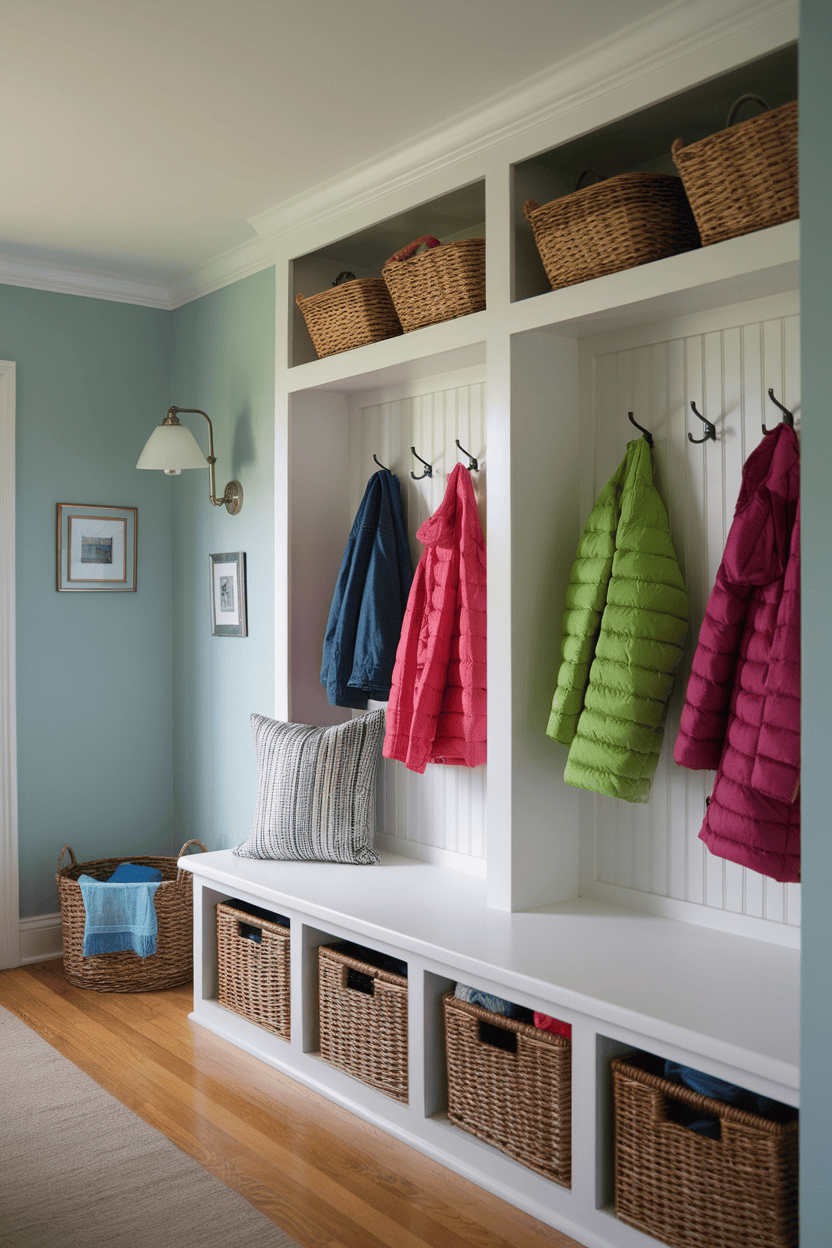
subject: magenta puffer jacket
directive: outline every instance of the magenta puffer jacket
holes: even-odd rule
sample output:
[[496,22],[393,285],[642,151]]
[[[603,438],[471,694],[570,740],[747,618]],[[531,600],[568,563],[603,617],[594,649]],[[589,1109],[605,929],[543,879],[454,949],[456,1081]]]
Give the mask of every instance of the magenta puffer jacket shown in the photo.
[[677,764],[694,769],[715,769],[717,775],[699,836],[713,853],[782,882],[800,879],[800,637],[799,448],[795,431],[783,422],[770,432],[745,463],[741,490],[724,554],[701,628],[674,753]]
[[402,761],[409,769],[423,774],[427,762],[474,767],[486,763],[486,566],[485,547],[469,471],[459,463],[450,473],[444,499],[437,511],[418,529],[417,538],[426,546],[411,586],[393,672],[383,756]]

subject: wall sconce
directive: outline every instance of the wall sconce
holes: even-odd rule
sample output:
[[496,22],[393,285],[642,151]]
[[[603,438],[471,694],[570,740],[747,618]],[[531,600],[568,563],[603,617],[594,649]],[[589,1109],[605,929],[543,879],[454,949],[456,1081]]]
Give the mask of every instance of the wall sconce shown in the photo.
[[[243,501],[243,491],[239,481],[233,480],[226,485],[223,497],[216,497],[215,462],[212,424],[207,414],[200,409],[188,409],[172,406],[162,424],[154,429],[143,450],[136,465],[137,469],[163,470],[167,475],[178,475],[182,470],[209,466],[209,500],[215,507],[224,505],[231,515],[239,514]],[[209,455],[205,457],[191,431],[181,424],[177,416],[178,412],[197,413],[203,415],[208,423],[209,435]]]

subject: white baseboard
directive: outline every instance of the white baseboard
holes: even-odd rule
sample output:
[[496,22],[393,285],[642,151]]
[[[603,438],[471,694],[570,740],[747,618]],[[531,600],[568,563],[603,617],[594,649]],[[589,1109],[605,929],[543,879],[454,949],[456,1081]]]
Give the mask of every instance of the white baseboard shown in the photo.
[[63,956],[61,912],[20,919],[20,964],[25,965]]

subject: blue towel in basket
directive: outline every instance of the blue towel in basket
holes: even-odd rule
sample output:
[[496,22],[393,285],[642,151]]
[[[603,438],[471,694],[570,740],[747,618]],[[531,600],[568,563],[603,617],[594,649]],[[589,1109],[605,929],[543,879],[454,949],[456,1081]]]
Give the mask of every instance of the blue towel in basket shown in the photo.
[[154,901],[155,894],[163,875],[155,868],[138,866],[134,864],[120,864],[108,881],[98,881],[87,875],[81,875],[78,879],[86,912],[83,952],[83,957],[132,950],[141,958],[153,955],[156,951],[157,920]]

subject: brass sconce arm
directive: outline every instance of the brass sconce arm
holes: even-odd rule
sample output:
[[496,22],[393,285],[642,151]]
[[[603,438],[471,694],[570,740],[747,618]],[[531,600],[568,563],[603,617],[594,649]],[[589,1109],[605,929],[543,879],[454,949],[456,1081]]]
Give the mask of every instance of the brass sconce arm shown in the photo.
[[201,409],[188,409],[175,406],[171,406],[163,423],[168,426],[180,424],[177,414],[181,412],[199,414],[203,415],[208,425],[209,437],[209,453],[206,459],[209,466],[209,499],[212,505],[219,507],[225,505],[228,512],[233,515],[238,514],[242,507],[243,497],[242,487],[239,482],[232,480],[226,486],[223,496],[218,498],[216,494],[216,483],[215,468],[216,458],[214,453],[213,430],[211,421],[206,412]]

